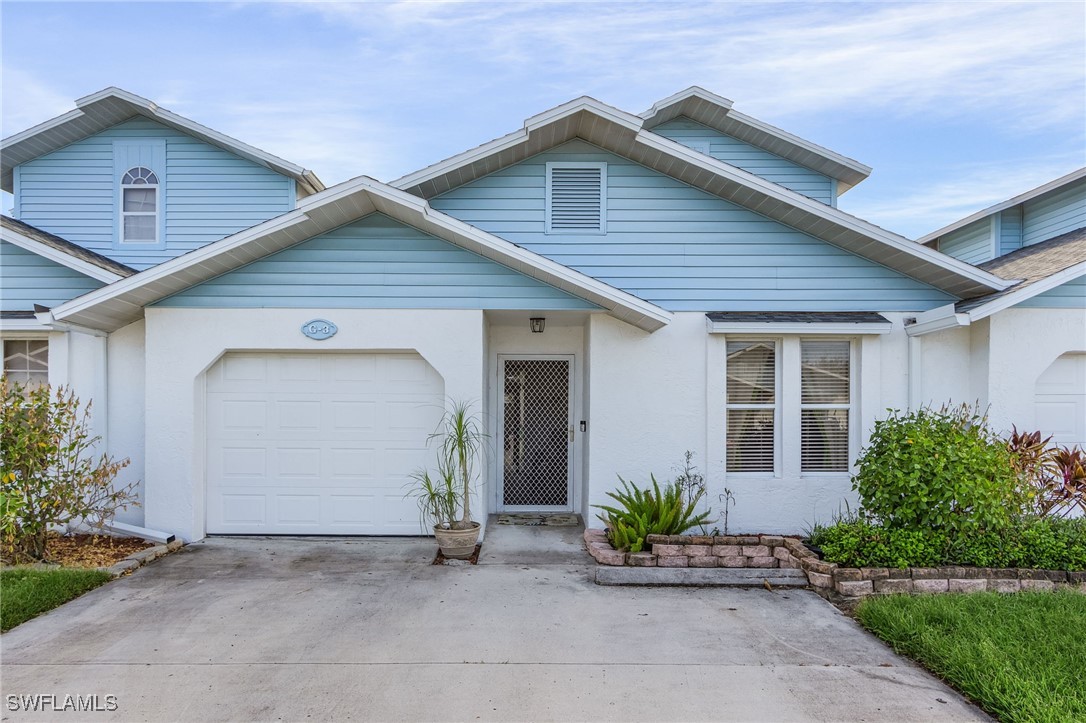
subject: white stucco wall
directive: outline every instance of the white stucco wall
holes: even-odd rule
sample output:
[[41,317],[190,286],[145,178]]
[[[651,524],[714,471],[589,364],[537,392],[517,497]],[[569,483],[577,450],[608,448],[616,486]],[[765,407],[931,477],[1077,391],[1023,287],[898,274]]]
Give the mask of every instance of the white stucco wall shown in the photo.
[[[118,483],[123,485],[135,482],[142,506],[143,501],[145,410],[144,385],[145,368],[144,321],[140,320],[111,334],[108,341],[108,453],[118,459],[128,458],[131,464],[118,475]],[[130,508],[117,514],[117,521],[143,526],[145,509],[141,506]]]
[[1058,357],[1067,352],[1086,352],[1086,311],[1079,309],[1053,309],[1011,308],[990,316],[990,339],[988,351],[988,400],[991,406],[990,421],[997,431],[1009,431],[1014,424],[1020,429],[1035,429],[1037,422],[1034,409],[1036,384],[1039,377]]
[[[501,492],[500,478],[502,459],[502,442],[500,421],[502,390],[500,382],[500,361],[503,356],[568,355],[573,356],[573,382],[572,397],[574,426],[587,417],[584,407],[584,372],[585,368],[584,347],[584,314],[571,314],[564,321],[558,314],[551,314],[548,319],[543,333],[531,333],[527,315],[517,323],[490,323],[487,336],[488,350],[488,394],[487,419],[491,459],[489,484],[492,506],[496,506]],[[572,505],[575,510],[581,510],[586,472],[584,460],[584,435],[576,430],[572,447],[573,461],[573,476]]]
[[[814,521],[827,521],[846,504],[856,507],[849,474],[801,474],[796,464],[786,463],[776,478],[725,474],[725,335],[708,334],[703,313],[679,313],[668,326],[650,335],[607,316],[592,316],[588,326],[586,388],[589,423],[585,520],[592,526],[601,526],[590,506],[609,501],[605,494],[618,484],[616,474],[640,484],[647,484],[650,471],[661,482],[672,480],[686,450],[694,451],[709,490],[708,501],[716,514],[723,508],[719,496],[727,486],[736,499],[729,512],[729,531],[800,533]],[[908,345],[900,315],[887,315],[895,322],[892,334],[854,336],[858,370],[853,448],[858,453],[876,418],[883,416],[886,407],[906,407],[908,400]],[[781,423],[798,425],[798,420],[784,419]]]
[[922,376],[925,401],[936,407],[946,403],[979,403],[988,409],[990,424],[999,433],[1009,432],[1013,426],[1031,430],[1036,428],[1035,395],[1037,380],[1058,357],[1069,352],[1086,352],[1086,312],[1080,309],[1062,309],[1010,308],[967,326],[922,336],[923,362]]
[[[227,351],[418,351],[443,377],[448,399],[483,400],[486,372],[483,312],[468,310],[184,309],[150,308],[146,310],[145,392],[146,396],[145,523],[148,527],[172,532],[187,540],[203,538],[205,525],[204,500],[205,475],[204,372]],[[313,341],[299,331],[304,323],[314,318],[325,318],[338,325],[339,332],[329,340]],[[487,490],[483,490],[474,516],[485,520]]]

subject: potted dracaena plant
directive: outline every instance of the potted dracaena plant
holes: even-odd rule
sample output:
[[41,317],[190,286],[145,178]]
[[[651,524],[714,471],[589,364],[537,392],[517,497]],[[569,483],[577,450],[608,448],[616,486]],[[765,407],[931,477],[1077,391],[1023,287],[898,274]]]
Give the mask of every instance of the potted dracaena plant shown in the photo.
[[407,496],[417,500],[423,525],[431,525],[442,553],[446,558],[467,559],[474,552],[480,533],[480,524],[471,519],[471,500],[476,464],[486,436],[481,430],[478,417],[472,413],[468,402],[455,402],[444,414],[438,430],[427,440],[438,445],[438,461],[436,475],[432,476],[428,470],[421,469],[412,474],[412,482]]

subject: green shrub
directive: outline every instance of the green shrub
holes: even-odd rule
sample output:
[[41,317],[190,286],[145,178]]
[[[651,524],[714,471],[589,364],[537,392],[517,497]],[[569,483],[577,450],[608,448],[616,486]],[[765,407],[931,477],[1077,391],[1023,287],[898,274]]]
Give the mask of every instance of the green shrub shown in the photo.
[[931,567],[942,563],[947,543],[946,535],[941,532],[886,527],[865,519],[854,518],[820,530],[816,538],[812,538],[812,542],[821,548],[826,560],[847,567]]
[[1007,445],[990,430],[985,416],[974,408],[963,406],[958,408],[936,410],[925,408],[906,413],[891,410],[887,418],[876,422],[872,435],[858,462],[858,471],[853,482],[865,512],[892,528],[919,530],[941,530],[953,537],[969,532],[1000,529],[1028,507],[1029,497],[1020,487]]
[[983,567],[1018,567],[1075,571],[1086,570],[1086,518],[1060,519],[1029,517],[1017,519],[997,530],[976,531],[953,537],[942,531],[893,528],[854,516],[827,527],[818,527],[810,541],[821,548],[827,561],[850,567],[928,567],[942,565],[965,565]]
[[708,510],[695,515],[696,506],[704,495],[704,490],[698,490],[687,502],[683,487],[677,484],[668,484],[661,490],[654,476],[650,475],[653,490],[643,490],[621,478],[622,490],[606,493],[622,506],[593,505],[605,513],[597,517],[607,525],[609,541],[615,549],[639,552],[643,549],[645,540],[649,534],[679,534],[693,527],[704,525],[710,518],[712,512]]
[[42,559],[46,556],[47,534],[52,528],[84,523],[95,530],[110,521],[118,510],[138,503],[134,493],[135,483],[120,487],[113,485],[118,472],[129,464],[129,459],[118,461],[107,455],[94,456],[100,438],[91,434],[89,404],[83,406],[72,393],[63,387],[52,389],[47,385],[30,388],[0,378],[3,394],[0,418],[0,493],[4,500],[3,553],[14,558]]

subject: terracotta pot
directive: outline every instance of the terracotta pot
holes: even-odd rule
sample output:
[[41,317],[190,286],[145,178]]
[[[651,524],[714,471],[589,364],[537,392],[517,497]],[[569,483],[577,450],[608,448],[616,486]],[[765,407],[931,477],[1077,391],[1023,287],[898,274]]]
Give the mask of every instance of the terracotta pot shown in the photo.
[[441,551],[446,558],[455,559],[468,559],[472,554],[477,544],[481,528],[479,523],[473,522],[471,528],[460,530],[447,529],[435,526],[434,533]]

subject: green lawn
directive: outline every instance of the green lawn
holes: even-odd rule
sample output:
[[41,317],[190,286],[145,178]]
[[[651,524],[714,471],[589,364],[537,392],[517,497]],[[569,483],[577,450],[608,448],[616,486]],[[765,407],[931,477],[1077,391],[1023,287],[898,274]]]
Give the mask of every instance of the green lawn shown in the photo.
[[6,631],[30,619],[81,595],[111,579],[109,574],[98,570],[82,569],[37,569],[17,568],[0,571],[0,630]]
[[918,661],[1004,721],[1086,721],[1086,595],[1069,591],[1037,593],[870,597],[859,605],[855,614],[862,624],[901,653]]

